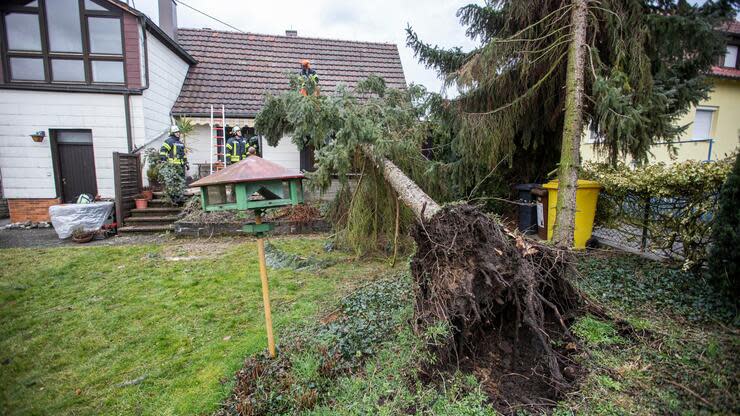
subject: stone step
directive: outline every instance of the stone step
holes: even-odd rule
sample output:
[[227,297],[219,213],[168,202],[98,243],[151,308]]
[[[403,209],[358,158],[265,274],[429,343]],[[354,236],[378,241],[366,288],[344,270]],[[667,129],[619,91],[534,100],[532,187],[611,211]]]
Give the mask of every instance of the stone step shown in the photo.
[[[184,194],[187,196],[191,196],[195,195],[200,194],[200,193],[199,189],[187,188],[186,187]],[[153,191],[153,196],[156,198],[160,198],[164,197],[164,192],[162,191]]]
[[144,217],[176,215],[182,211],[182,208],[178,207],[149,207],[145,209],[131,209],[131,217],[135,218]]
[[168,225],[144,225],[126,226],[118,228],[118,234],[142,233],[151,234],[155,233],[174,232],[174,225],[170,224]]
[[170,216],[151,216],[133,217],[129,217],[124,220],[124,225],[128,226],[131,225],[168,225],[173,223],[179,219],[179,217],[175,215]]
[[174,206],[164,199],[156,198],[149,201],[148,202],[148,207],[151,208],[170,208],[174,207]]

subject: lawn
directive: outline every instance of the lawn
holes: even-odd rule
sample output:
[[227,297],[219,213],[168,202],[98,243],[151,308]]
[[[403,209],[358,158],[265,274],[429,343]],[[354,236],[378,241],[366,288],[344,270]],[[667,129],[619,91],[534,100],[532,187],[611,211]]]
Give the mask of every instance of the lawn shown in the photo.
[[[279,255],[272,255],[270,264],[297,267],[270,269],[274,317],[281,352],[277,360],[262,359],[266,343],[254,243],[248,241],[184,242],[142,246],[0,250],[0,377],[2,414],[200,414],[236,415],[238,409],[255,414],[352,415],[382,414],[457,415],[495,415],[481,374],[425,372],[434,359],[427,347],[435,342],[435,330],[420,336],[411,331],[413,286],[405,264],[392,271],[384,261],[356,261],[343,253],[323,251],[324,237],[272,239]],[[591,252],[580,255],[578,285],[609,314],[610,318],[585,314],[574,318],[571,328],[581,342],[576,360],[585,371],[576,390],[564,395],[552,412],[557,415],[701,414],[740,414],[738,355],[740,348],[734,304],[723,302],[700,278],[670,266],[614,252]],[[516,407],[516,415],[527,415],[526,406]],[[311,257],[312,261],[296,258],[290,253]],[[232,375],[241,368],[237,382]]]
[[[244,357],[264,351],[266,343],[255,243],[245,240],[202,242],[189,240],[159,245],[0,250],[0,414],[27,414],[206,414],[214,411],[233,388],[233,373],[243,364]],[[272,238],[272,243],[282,251],[328,260],[333,266],[299,271],[285,269],[269,270],[274,320],[279,346],[284,329],[310,323],[325,306],[336,303],[338,295],[388,269],[384,262],[356,262],[345,254],[323,252],[324,238]]]

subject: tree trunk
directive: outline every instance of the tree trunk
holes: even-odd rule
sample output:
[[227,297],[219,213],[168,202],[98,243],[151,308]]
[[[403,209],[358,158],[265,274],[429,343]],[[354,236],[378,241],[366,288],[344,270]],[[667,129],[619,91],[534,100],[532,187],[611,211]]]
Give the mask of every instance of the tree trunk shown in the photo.
[[585,65],[585,52],[587,8],[586,0],[573,0],[572,19],[572,38],[568,53],[565,111],[560,164],[558,174],[559,186],[557,202],[557,213],[553,241],[560,247],[567,248],[573,245],[576,204],[576,191],[580,161],[580,143],[583,132],[584,69]]
[[386,158],[382,157],[378,157],[375,153],[372,145],[363,145],[361,148],[364,155],[380,169],[384,177],[389,184],[395,191],[401,201],[414,212],[417,218],[421,221],[428,221],[442,208],[430,197],[415,183],[407,176],[392,162]]

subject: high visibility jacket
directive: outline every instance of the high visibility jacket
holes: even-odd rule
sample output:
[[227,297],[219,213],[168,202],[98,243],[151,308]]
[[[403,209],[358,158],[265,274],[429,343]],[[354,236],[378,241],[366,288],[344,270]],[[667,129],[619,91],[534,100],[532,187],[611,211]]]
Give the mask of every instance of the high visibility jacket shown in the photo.
[[185,146],[174,134],[166,139],[160,149],[160,159],[176,165],[187,165],[187,159],[185,155]]
[[227,140],[226,149],[226,165],[239,162],[247,157],[247,148],[248,148],[246,140],[241,136],[233,136]]

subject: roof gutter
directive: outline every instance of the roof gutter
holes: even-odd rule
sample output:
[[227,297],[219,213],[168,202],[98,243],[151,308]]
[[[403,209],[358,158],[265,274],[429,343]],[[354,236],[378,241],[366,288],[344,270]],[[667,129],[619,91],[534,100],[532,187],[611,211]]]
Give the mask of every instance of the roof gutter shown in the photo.
[[[184,117],[201,118],[206,117],[204,118],[209,118],[211,114],[209,113],[195,113],[177,112],[173,112],[170,114],[174,117]],[[225,116],[227,118],[255,118],[258,113],[226,113]]]

